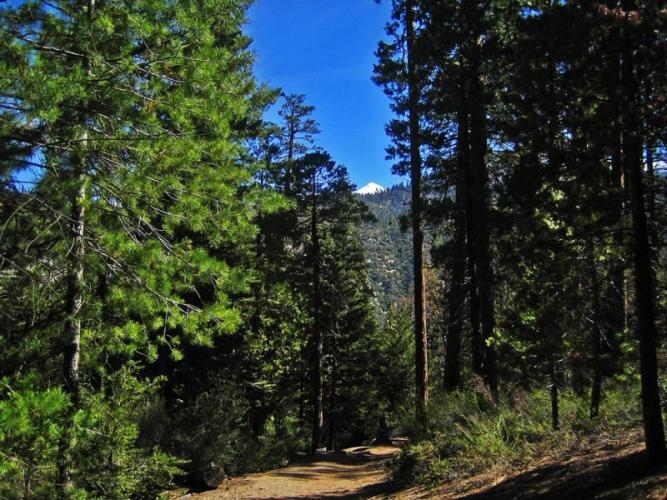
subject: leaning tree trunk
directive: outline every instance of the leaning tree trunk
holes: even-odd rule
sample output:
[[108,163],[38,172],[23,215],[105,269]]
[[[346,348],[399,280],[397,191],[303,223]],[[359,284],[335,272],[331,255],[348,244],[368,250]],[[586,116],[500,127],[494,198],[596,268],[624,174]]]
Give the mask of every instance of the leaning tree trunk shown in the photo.
[[[663,461],[667,456],[660,401],[657,365],[655,311],[653,281],[653,274],[651,268],[651,255],[645,205],[644,186],[641,165],[642,141],[639,134],[640,126],[639,87],[636,75],[634,43],[630,25],[626,23],[623,64],[623,80],[625,92],[622,115],[623,131],[623,161],[624,171],[630,187],[633,234],[635,285],[636,332],[639,341],[641,393],[646,450],[650,460]],[[623,7],[627,13],[638,10],[633,0],[624,0]]]
[[416,376],[416,416],[419,423],[426,426],[426,410],[428,399],[428,365],[424,268],[423,263],[423,244],[424,236],[422,216],[420,139],[418,106],[419,96],[419,88],[417,80],[414,44],[414,6],[412,0],[406,0],[406,13],[408,82],[409,135],[410,147],[410,168],[412,195],[411,208],[413,247],[414,295],[415,372]]

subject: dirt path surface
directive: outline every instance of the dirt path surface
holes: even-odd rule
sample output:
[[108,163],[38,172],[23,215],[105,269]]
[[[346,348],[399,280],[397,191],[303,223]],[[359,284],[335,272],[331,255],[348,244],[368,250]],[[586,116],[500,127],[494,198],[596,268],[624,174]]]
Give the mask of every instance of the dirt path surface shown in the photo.
[[303,498],[316,499],[367,498],[384,493],[387,487],[385,465],[401,448],[395,446],[372,446],[351,448],[338,453],[320,454],[312,459],[269,472],[246,475],[223,482],[218,489],[193,495],[187,498],[200,499],[294,499]]

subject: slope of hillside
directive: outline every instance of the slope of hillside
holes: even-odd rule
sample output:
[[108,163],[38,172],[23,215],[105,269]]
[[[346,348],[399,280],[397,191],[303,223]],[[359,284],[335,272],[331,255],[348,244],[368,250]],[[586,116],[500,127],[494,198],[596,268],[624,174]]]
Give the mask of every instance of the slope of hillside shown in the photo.
[[401,184],[373,194],[358,195],[360,200],[367,204],[376,218],[376,222],[365,224],[362,230],[362,236],[370,269],[370,277],[377,301],[383,312],[387,311],[390,305],[405,297],[409,296],[411,292],[413,274],[411,261],[412,241],[410,232],[401,230],[400,217],[408,212],[410,201],[410,191],[405,185]]

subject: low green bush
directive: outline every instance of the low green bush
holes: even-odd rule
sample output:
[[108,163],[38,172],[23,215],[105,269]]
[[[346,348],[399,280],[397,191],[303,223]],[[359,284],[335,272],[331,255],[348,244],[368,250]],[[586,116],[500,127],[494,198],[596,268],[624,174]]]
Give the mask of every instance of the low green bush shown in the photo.
[[57,448],[62,431],[62,421],[69,405],[68,399],[61,389],[34,390],[30,388],[33,383],[31,375],[19,383],[10,386],[7,380],[2,381],[3,388],[0,403],[0,498],[13,499],[33,497],[40,498],[47,498],[55,481]]
[[140,444],[140,422],[155,404],[159,380],[140,380],[134,376],[132,367],[128,366],[111,375],[103,375],[103,390],[93,391],[83,387],[81,406],[72,419],[69,415],[70,399],[60,388],[31,389],[39,385],[37,374],[30,374],[19,380],[3,380],[0,395],[0,498],[54,498],[58,497],[56,473],[59,442],[66,426],[73,426],[71,444],[73,483],[77,486],[69,493],[72,498],[82,499],[93,498],[115,499],[156,498],[174,484],[173,479],[182,473],[185,462],[156,448],[148,448]]

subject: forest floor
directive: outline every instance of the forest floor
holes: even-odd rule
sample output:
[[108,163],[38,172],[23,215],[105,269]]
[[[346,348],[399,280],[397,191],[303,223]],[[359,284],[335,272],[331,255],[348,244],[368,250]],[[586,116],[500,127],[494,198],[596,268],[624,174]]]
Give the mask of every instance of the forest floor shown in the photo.
[[585,440],[568,449],[556,451],[532,463],[529,467],[514,471],[492,470],[470,477],[435,486],[403,489],[389,480],[385,466],[398,451],[399,447],[379,446],[351,448],[338,453],[321,454],[305,461],[265,473],[251,474],[225,481],[218,489],[194,495],[187,498],[206,499],[318,499],[365,498],[411,500],[454,498],[475,499],[519,499],[548,498],[561,500],[570,498],[593,499],[667,499],[667,466],[649,467],[645,465],[640,432],[632,432],[618,439],[606,437],[595,440]]

